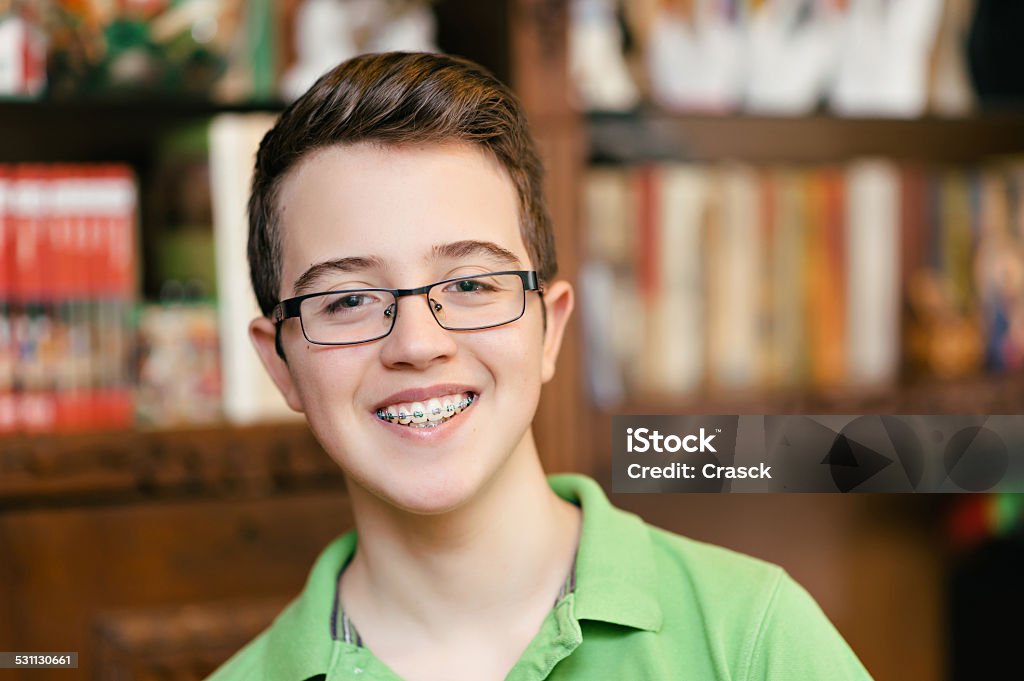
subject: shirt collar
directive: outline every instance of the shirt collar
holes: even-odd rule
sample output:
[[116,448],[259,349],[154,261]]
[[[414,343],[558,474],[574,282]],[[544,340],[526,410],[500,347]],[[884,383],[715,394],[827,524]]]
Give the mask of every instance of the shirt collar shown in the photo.
[[357,536],[354,530],[336,539],[324,549],[314,564],[301,595],[278,616],[269,632],[265,659],[266,677],[302,681],[326,672],[335,643],[331,635],[332,620],[339,572],[354,553]]
[[[662,625],[662,611],[655,595],[656,571],[649,529],[639,517],[613,507],[597,482],[585,476],[564,474],[548,477],[550,486],[562,498],[579,505],[583,514],[582,530],[577,554],[574,616],[579,620],[597,620],[648,631],[657,631]],[[355,552],[357,534],[352,531],[333,541],[320,555],[310,573],[302,594],[280,614],[269,632],[265,660],[268,678],[304,680],[325,673],[335,644],[331,634],[339,572]]]
[[655,595],[657,575],[649,528],[638,516],[616,508],[610,503],[601,487],[593,479],[580,475],[558,475],[548,477],[551,488],[562,498],[580,505],[584,514],[576,566],[575,617],[581,620],[596,620],[649,631],[660,630],[663,617],[659,602]]

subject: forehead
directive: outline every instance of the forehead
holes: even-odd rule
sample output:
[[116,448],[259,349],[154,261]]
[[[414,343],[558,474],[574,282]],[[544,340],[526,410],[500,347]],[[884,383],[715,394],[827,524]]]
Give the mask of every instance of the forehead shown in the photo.
[[483,150],[470,144],[387,147],[364,143],[320,149],[291,171],[282,184],[278,205],[282,235],[282,287],[286,295],[294,279],[316,263],[339,258],[364,257],[377,258],[399,273],[420,268],[425,259],[443,244],[469,240],[492,242],[517,255],[524,266],[529,260],[519,229],[518,200],[515,187],[504,168]]

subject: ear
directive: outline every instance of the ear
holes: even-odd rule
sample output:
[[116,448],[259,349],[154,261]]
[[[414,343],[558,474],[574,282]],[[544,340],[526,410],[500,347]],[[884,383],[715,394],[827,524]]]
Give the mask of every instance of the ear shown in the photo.
[[542,381],[546,383],[553,377],[565,330],[574,306],[574,292],[570,283],[563,280],[559,280],[546,287],[543,298],[547,316],[547,327],[544,338],[542,361]]
[[302,402],[293,380],[289,366],[277,353],[275,343],[276,330],[273,322],[268,317],[259,317],[250,321],[249,330],[250,338],[265,368],[292,410],[302,413],[304,410]]

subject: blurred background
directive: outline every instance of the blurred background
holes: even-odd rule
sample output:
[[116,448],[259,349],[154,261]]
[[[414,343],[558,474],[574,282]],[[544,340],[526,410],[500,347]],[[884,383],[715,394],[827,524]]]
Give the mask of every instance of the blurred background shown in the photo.
[[[610,485],[610,416],[623,413],[1022,414],[1024,405],[1024,4],[1011,0],[594,0],[0,0],[0,651],[79,651],[79,670],[0,670],[0,678],[200,679],[261,629],[300,587],[318,550],[352,524],[341,475],[299,419],[287,412],[249,346],[245,325],[258,312],[248,283],[245,208],[255,147],[282,107],[333,64],[361,52],[395,49],[442,50],[475,58],[512,86],[522,99],[544,157],[561,270],[577,287],[579,306],[555,380],[546,387],[534,428],[547,470],[585,472]],[[1018,495],[614,495],[612,500],[667,528],[781,564],[812,593],[878,680],[1021,678],[1015,655],[1024,629],[1024,500]]]

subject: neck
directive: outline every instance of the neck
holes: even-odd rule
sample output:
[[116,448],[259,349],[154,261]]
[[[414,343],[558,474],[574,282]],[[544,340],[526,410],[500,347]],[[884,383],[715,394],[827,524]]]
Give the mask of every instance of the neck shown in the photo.
[[529,432],[500,470],[470,499],[452,511],[435,515],[417,515],[395,508],[357,486],[349,486],[359,536],[357,553],[342,577],[342,602],[357,624],[363,611],[435,632],[438,627],[478,626],[481,618],[498,618],[522,608],[523,602],[533,598],[553,601],[573,562],[581,518],[576,507],[557,497],[547,484],[531,436]]

